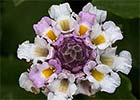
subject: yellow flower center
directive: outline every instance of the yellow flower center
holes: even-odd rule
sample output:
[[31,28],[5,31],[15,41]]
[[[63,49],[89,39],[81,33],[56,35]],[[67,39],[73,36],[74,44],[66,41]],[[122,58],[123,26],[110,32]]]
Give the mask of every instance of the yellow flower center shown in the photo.
[[61,80],[59,88],[59,91],[64,92],[64,93],[68,90],[69,82],[67,79],[62,79],[64,80]]
[[57,70],[53,67],[55,66],[50,66],[49,68],[42,71],[42,74],[47,78],[48,78]]
[[53,41],[54,41],[58,38],[57,37],[53,31],[52,30],[48,30],[50,31],[47,31],[46,36]]
[[97,38],[92,40],[92,43],[96,45],[98,45],[103,43],[107,40],[105,38],[101,33]]
[[46,57],[47,56],[49,52],[47,48],[43,48],[37,47],[35,49],[35,55],[38,56],[45,56]]
[[104,74],[94,69],[93,69],[90,71],[92,76],[98,81],[100,81],[104,78]]
[[61,20],[60,23],[60,25],[63,31],[68,31],[70,28],[69,24],[69,20],[67,19],[63,20]]
[[102,57],[102,55],[100,59],[102,63],[107,65],[110,66],[113,64],[114,59],[111,57]]
[[88,30],[88,29],[89,28],[84,25],[80,25],[79,30],[79,34],[80,36],[85,34]]

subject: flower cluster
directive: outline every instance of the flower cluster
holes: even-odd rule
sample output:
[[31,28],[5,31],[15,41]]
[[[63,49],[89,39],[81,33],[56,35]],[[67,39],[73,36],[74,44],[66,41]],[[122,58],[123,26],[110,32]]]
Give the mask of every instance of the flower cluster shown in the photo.
[[44,16],[38,23],[33,25],[36,35],[34,43],[29,43],[29,41],[24,42],[18,47],[17,54],[19,59],[26,59],[27,62],[32,62],[31,68],[28,68],[27,72],[22,73],[19,79],[19,85],[26,90],[36,94],[40,92],[44,93],[48,98],[48,100],[72,100],[73,96],[77,94],[82,94],[90,96],[95,94],[96,92],[103,91],[109,93],[114,93],[115,89],[121,84],[120,78],[117,72],[121,72],[127,75],[130,71],[132,66],[131,67],[132,62],[131,55],[128,51],[122,51],[116,56],[116,51],[117,47],[112,47],[112,44],[118,40],[124,39],[123,38],[120,28],[116,26],[114,22],[110,21],[106,21],[107,12],[103,10],[99,10],[90,3],[84,6],[82,10],[77,14],[73,12],[68,3],[57,5],[52,5],[48,11],[51,18]]

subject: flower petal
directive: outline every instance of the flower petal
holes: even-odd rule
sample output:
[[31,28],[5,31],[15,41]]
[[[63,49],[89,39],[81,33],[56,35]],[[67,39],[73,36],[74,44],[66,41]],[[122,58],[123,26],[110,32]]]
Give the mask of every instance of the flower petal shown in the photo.
[[95,7],[90,3],[88,3],[88,4],[84,6],[82,10],[85,11],[89,12],[96,15],[96,18],[97,22],[101,23],[101,22],[105,21],[107,14],[107,12],[103,10],[100,10]]
[[31,80],[30,80],[27,72],[25,72],[21,74],[19,79],[19,83],[20,87],[21,87],[25,89],[27,91],[34,92],[32,93],[38,94],[40,90],[37,88],[36,87]]
[[105,34],[108,38],[111,43],[113,43],[117,41],[118,40],[124,39],[123,38],[123,36],[119,27],[115,25],[115,23],[111,21],[108,21],[104,23],[103,26],[103,27]]
[[34,64],[35,63],[39,60],[44,61],[45,59],[49,59],[53,57],[54,51],[53,47],[49,46],[51,45],[46,42],[48,41],[46,41],[42,38],[38,36],[35,38],[35,43],[33,44],[34,43],[29,43],[29,41],[27,41],[23,42],[20,46],[19,44],[19,47],[17,51],[17,55],[19,59],[26,59],[27,63],[28,62],[31,60],[33,60]]
[[101,91],[104,91],[110,93],[114,93],[114,92],[116,89],[120,84],[120,78],[118,74],[113,72],[111,72],[109,76],[108,74],[100,84],[101,86]]
[[118,57],[115,57],[114,63],[113,66],[113,70],[117,71],[118,72],[119,71],[125,74],[128,74],[130,71],[132,67],[132,61],[131,54],[127,51],[121,51]]
[[72,11],[69,4],[67,3],[62,3],[64,4],[56,5],[51,6],[48,12],[49,12],[50,17],[55,19],[55,20],[59,17],[63,15],[65,15],[70,16],[70,15]]

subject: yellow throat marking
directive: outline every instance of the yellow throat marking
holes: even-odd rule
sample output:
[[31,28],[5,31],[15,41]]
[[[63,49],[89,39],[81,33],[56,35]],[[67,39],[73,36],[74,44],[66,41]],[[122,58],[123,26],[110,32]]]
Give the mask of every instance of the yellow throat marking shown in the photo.
[[64,80],[61,80],[59,88],[59,91],[64,92],[64,93],[68,90],[69,82],[67,79],[62,79]]
[[66,18],[65,20],[61,20],[60,23],[60,25],[63,31],[68,31],[70,29],[69,22]]
[[78,32],[80,36],[85,34],[88,30],[88,26],[87,28],[86,26],[81,24],[79,27],[79,32]]
[[99,36],[98,35],[96,39],[92,39],[92,43],[96,45],[102,44],[102,43],[106,42],[106,41],[105,37],[101,34]]
[[104,74],[96,70],[91,69],[93,70],[90,71],[92,76],[98,81],[100,81],[104,78]]
[[47,78],[49,78],[56,70],[53,66],[49,65],[51,66],[49,68],[42,71],[42,74]]
[[53,41],[54,41],[58,38],[57,37],[53,31],[51,30],[50,30],[46,32],[46,36]]
[[47,56],[49,52],[47,48],[43,48],[37,47],[35,49],[35,55],[38,56]]

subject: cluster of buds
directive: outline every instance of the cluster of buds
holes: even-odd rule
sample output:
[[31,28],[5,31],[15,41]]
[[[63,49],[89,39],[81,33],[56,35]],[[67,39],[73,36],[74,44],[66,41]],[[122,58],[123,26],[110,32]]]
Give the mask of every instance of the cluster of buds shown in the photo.
[[117,47],[112,47],[112,44],[119,40],[123,39],[122,33],[119,27],[115,25],[115,23],[111,21],[106,21],[107,12],[103,10],[99,10],[90,3],[84,6],[82,10],[77,14],[73,12],[68,3],[57,5],[52,5],[49,10],[50,18],[45,16],[37,23],[33,25],[36,35],[34,42],[33,44],[28,41],[23,42],[19,47],[17,51],[17,55],[19,59],[24,59],[28,62],[32,62],[31,66],[26,72],[22,73],[19,79],[19,85],[27,91],[37,94],[40,92],[47,96],[48,100],[72,100],[73,95],[82,94],[90,96],[94,95],[98,92],[101,91],[109,93],[113,93],[120,84],[121,83],[119,75],[117,72],[121,72],[127,74],[131,71],[132,63],[131,54],[127,51],[124,50],[119,53],[119,55],[116,55],[116,51]]

